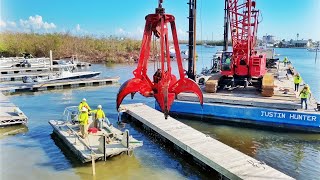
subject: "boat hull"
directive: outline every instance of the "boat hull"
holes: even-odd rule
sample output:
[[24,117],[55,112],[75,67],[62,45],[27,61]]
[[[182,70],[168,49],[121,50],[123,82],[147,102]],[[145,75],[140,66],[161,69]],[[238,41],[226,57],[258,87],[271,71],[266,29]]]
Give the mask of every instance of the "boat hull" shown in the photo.
[[[211,121],[215,121],[217,120],[225,122],[231,122],[251,124],[261,125],[273,127],[282,128],[305,131],[312,132],[320,132],[320,113],[302,112],[290,110],[286,110],[270,109],[259,107],[255,107],[236,105],[232,105],[212,103],[204,103],[203,108],[197,102],[179,101],[175,101],[171,107],[170,114],[175,114],[183,116],[194,117],[201,117],[201,119],[207,119]],[[158,110],[160,109],[156,102],[155,108]]]
[[87,78],[92,78],[97,76],[100,75],[100,72],[96,72],[96,73],[85,74],[73,76],[67,77],[63,77],[49,80],[49,81],[60,80],[76,79]]

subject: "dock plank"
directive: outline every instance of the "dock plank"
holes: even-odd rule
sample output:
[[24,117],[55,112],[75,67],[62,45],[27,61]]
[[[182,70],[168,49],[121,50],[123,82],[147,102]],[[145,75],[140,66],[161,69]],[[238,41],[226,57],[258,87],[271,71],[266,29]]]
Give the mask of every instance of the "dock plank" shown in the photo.
[[52,88],[61,89],[65,87],[76,88],[74,87],[85,86],[100,85],[104,85],[110,83],[114,83],[118,82],[120,78],[118,77],[105,77],[103,78],[87,78],[68,80],[51,81],[47,82],[31,83],[13,82],[7,83],[1,83],[0,86],[0,91],[17,91],[21,90],[30,91],[47,90],[47,88]]
[[26,124],[28,119],[26,115],[15,105],[9,101],[7,97],[5,96],[0,92],[0,126],[5,126],[17,124]]
[[[291,97],[288,97],[287,100],[282,99],[266,98],[261,97],[257,96],[256,97],[251,95],[247,96],[243,95],[239,96],[238,94],[231,94],[227,95],[218,93],[213,94],[205,93],[203,94],[204,98],[204,102],[207,103],[221,103],[226,104],[241,105],[259,107],[264,107],[282,109],[286,109],[295,110],[300,108],[299,99]],[[196,95],[189,93],[182,93],[178,95],[178,100],[185,101],[191,101],[196,102],[198,101],[198,97]]]
[[[214,169],[229,179],[294,179],[267,165],[253,166],[256,164],[262,164],[261,162],[254,159],[200,132],[170,117],[166,121],[164,118],[162,113],[152,108],[142,104],[131,104],[129,105],[122,105],[121,108],[126,113],[155,131],[159,134],[175,144],[193,156],[213,169]],[[159,121],[163,121],[166,123],[159,123]]]

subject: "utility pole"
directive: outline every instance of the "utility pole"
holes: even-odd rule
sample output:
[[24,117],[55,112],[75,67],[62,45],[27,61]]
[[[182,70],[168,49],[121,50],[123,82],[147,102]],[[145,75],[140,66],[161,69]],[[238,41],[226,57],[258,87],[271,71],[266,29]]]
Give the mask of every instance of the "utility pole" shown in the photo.
[[196,57],[195,59],[196,53],[196,0],[189,0],[189,3],[187,3],[189,6],[189,32],[188,30],[189,36],[188,47],[189,51],[188,56],[188,70],[187,72],[188,78],[195,80],[196,68]]
[[228,49],[228,30],[229,26],[228,28],[229,24],[228,9],[228,0],[225,0],[224,19],[224,45],[223,50],[225,53]]

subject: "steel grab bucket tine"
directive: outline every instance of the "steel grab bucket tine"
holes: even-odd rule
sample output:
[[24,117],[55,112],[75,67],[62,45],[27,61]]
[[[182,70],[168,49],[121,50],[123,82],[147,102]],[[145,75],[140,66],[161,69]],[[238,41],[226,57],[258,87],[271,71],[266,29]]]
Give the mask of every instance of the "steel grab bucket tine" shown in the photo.
[[203,105],[203,94],[198,84],[197,84],[192,80],[188,78],[183,78],[181,79],[180,79],[174,84],[170,87],[169,92],[174,92],[176,96],[180,93],[183,92],[190,92],[196,94],[200,102],[201,106]]
[[141,84],[143,84],[142,80],[137,78],[133,78],[129,80],[128,80],[121,86],[117,95],[117,99],[116,101],[117,105],[116,107],[118,111],[120,105],[125,97],[129,94],[135,93],[140,91]]
[[154,95],[155,98],[157,102],[165,116],[165,119],[167,119],[171,106],[175,98],[175,94],[168,91],[168,85],[162,85],[160,89],[158,89],[158,93]]

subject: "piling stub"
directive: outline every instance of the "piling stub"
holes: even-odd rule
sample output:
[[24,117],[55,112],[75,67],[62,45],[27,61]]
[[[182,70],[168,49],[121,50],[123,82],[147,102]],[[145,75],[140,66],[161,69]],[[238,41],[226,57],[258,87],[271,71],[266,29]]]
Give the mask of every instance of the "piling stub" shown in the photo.
[[92,174],[95,175],[96,174],[95,167],[95,160],[94,155],[95,154],[91,153],[92,165]]
[[53,69],[52,67],[53,65],[53,59],[52,50],[50,50],[50,71],[54,70]]

